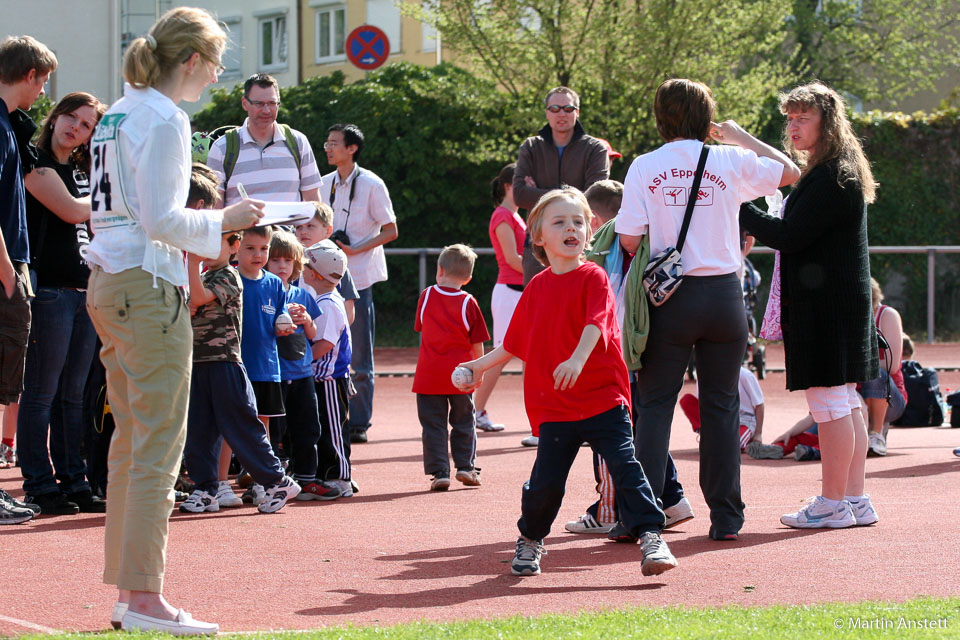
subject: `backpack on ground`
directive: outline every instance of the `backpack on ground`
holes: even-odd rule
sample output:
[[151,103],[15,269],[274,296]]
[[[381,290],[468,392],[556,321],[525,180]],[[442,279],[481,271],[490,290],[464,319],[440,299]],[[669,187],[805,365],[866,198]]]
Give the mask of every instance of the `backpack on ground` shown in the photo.
[[924,368],[918,361],[908,360],[902,362],[901,368],[908,397],[907,405],[901,417],[892,423],[893,425],[910,427],[919,426],[940,426],[943,421],[942,399],[939,384],[938,374],[934,368]]

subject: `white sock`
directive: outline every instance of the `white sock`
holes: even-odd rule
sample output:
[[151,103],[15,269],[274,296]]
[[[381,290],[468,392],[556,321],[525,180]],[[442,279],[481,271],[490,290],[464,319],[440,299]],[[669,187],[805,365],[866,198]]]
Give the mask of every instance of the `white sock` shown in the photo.
[[854,503],[858,503],[866,497],[864,496],[845,496],[844,500],[846,500],[852,504]]
[[837,508],[841,501],[837,500],[832,500],[821,496],[821,498],[824,504],[833,509]]

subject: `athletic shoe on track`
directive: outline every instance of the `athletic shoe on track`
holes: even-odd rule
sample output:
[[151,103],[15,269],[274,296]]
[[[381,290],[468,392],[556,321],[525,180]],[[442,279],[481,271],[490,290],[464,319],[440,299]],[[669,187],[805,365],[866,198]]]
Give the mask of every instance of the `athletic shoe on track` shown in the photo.
[[594,516],[589,513],[585,513],[576,520],[567,522],[564,527],[568,532],[579,534],[602,534],[609,533],[614,527],[616,523],[602,523],[596,520]]
[[280,483],[265,490],[264,500],[259,504],[258,509],[260,513],[273,513],[278,511],[284,507],[288,501],[295,499],[301,492],[301,487],[294,479],[289,476],[284,476]]
[[191,494],[187,500],[180,504],[179,511],[185,513],[192,513],[215,512],[219,511],[220,506],[216,497],[208,492],[203,490],[195,489]]
[[342,498],[349,498],[354,496],[354,491],[350,480],[336,479],[325,481],[330,485],[336,487],[340,490]]
[[75,515],[79,513],[80,509],[76,503],[70,501],[62,494],[58,491],[37,495],[29,495],[25,496],[24,502],[38,505],[44,515]]
[[782,459],[784,454],[784,449],[779,446],[771,444],[766,444],[756,441],[750,441],[746,447],[746,453],[751,457],[755,459]]
[[638,542],[638,538],[631,533],[622,522],[617,522],[607,535],[608,539],[620,543],[634,544]]
[[664,509],[665,520],[664,529],[669,529],[694,518],[694,514],[692,506],[686,497],[682,497],[678,503]]
[[36,515],[40,514],[41,510],[40,506],[33,503],[25,502],[16,499],[4,490],[0,489],[0,505],[11,507],[18,509],[28,509]]
[[792,528],[844,528],[854,526],[857,522],[850,504],[847,500],[841,500],[836,507],[832,508],[825,503],[822,495],[811,499],[807,505],[795,513],[785,514],[780,518],[781,523]]
[[265,490],[262,485],[254,483],[242,494],[241,498],[243,503],[258,506],[264,502],[265,498]]
[[446,491],[451,484],[448,472],[439,472],[434,474],[430,483],[430,491]]
[[879,520],[878,514],[872,504],[869,494],[865,494],[860,500],[850,502],[857,526],[868,526],[877,523]]
[[540,558],[547,553],[542,544],[542,540],[531,540],[522,536],[517,539],[515,555],[511,567],[512,574],[518,576],[531,576],[540,574]]
[[795,446],[794,455],[795,461],[813,461],[822,459],[819,449],[805,445],[799,444]]
[[868,448],[867,455],[870,456],[881,457],[886,455],[887,449],[885,438],[881,433],[871,432],[868,435]]
[[4,468],[8,468],[16,466],[17,458],[14,448],[0,442],[0,469]]
[[218,489],[215,497],[220,507],[238,507],[243,505],[243,500],[234,491],[229,481],[224,480],[219,482]]
[[677,566],[677,560],[670,551],[667,544],[658,532],[645,532],[640,539],[640,546],[643,556],[641,568],[642,575],[647,576],[659,575]]
[[304,484],[301,488],[301,493],[296,497],[297,501],[309,501],[313,500],[326,501],[334,500],[342,496],[339,487],[328,482],[311,482]]
[[480,469],[476,468],[471,469],[458,469],[455,476],[456,480],[467,486],[481,486]]
[[493,422],[486,410],[479,412],[476,416],[476,428],[482,431],[489,432],[499,432],[505,430],[505,425]]
[[32,519],[35,515],[33,511],[29,509],[9,506],[6,504],[0,504],[0,525],[14,524],[18,524],[26,522]]
[[180,609],[175,620],[168,620],[145,615],[128,609],[121,619],[121,628],[126,631],[134,630],[139,631],[155,631],[177,636],[217,635],[220,626],[215,623],[209,623],[196,620],[188,613]]
[[521,440],[521,445],[528,447],[538,447],[539,437],[531,435]]

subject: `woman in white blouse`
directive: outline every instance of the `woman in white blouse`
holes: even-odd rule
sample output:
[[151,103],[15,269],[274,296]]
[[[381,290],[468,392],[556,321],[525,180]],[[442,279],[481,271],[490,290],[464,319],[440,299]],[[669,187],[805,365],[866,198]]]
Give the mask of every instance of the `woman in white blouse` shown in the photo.
[[173,489],[184,445],[192,356],[192,330],[182,288],[188,283],[183,251],[210,257],[219,256],[222,232],[250,227],[262,216],[262,203],[246,200],[216,212],[185,209],[191,166],[189,119],[177,105],[181,100],[197,101],[203,89],[218,78],[227,35],[205,10],[181,7],[165,13],[146,36],[134,40],[124,56],[125,95],[103,117],[92,138],[91,224],[94,235],[87,258],[91,266],[87,306],[103,345],[101,356],[107,372],[108,395],[116,425],[109,456],[108,505],[106,518],[104,583],[117,585],[120,594],[111,622],[126,629],[154,629],[181,635],[217,633],[218,625],[198,621],[167,603],[162,595],[169,514],[174,504]]
[[[671,421],[689,358],[694,345],[700,393],[700,484],[711,515],[710,537],[717,540],[735,540],[744,521],[740,490],[739,395],[739,371],[746,345],[746,320],[739,275],[741,267],[738,216],[741,203],[766,195],[797,180],[800,171],[787,156],[753,137],[732,121],[714,124],[715,104],[708,86],[682,78],[664,81],[656,93],[654,108],[658,131],[667,144],[636,159],[629,169],[616,229],[626,250],[635,252],[644,234],[650,237],[650,256],[676,244],[689,198],[696,198],[682,256],[684,278],[679,288],[661,307],[650,306],[649,336],[638,375],[636,453],[658,498],[665,480]],[[710,145],[698,194],[690,194],[698,162],[708,136],[725,145]]]

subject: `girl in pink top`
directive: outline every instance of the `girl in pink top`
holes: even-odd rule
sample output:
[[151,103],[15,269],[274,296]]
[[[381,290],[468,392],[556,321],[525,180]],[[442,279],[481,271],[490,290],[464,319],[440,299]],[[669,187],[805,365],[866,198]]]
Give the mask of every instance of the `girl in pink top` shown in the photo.
[[[516,164],[511,163],[502,169],[498,175],[491,183],[493,198],[498,205],[492,214],[489,226],[490,240],[495,252],[499,270],[497,281],[492,293],[491,304],[494,348],[501,345],[523,288],[523,277],[521,263],[521,256],[526,229],[526,225],[518,214],[513,198],[512,181]],[[475,391],[476,422],[477,428],[484,431],[502,431],[505,425],[493,423],[485,408],[486,404],[497,382],[504,364],[487,372],[483,384]]]

